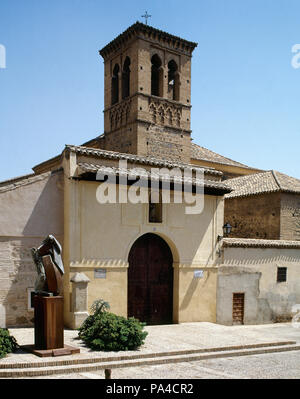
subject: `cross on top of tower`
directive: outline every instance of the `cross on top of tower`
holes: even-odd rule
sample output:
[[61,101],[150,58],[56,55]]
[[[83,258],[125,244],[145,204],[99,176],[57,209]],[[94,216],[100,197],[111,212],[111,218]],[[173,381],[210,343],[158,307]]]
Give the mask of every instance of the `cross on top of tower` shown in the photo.
[[153,17],[147,13],[147,11],[144,13],[146,14],[141,17],[144,18],[145,18],[145,23],[147,26],[148,22],[148,18]]

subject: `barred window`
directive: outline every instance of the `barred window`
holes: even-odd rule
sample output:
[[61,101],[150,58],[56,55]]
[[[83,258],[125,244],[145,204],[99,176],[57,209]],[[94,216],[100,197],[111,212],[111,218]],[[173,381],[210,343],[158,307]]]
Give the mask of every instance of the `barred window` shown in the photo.
[[278,267],[277,270],[277,282],[286,282],[287,280],[287,268],[285,267]]

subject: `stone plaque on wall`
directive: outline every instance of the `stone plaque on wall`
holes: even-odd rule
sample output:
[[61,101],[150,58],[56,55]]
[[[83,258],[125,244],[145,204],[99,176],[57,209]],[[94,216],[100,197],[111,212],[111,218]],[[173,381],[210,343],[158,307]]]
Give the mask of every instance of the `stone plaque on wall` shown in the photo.
[[195,270],[194,273],[194,278],[203,278],[204,276],[204,271],[202,270]]
[[105,269],[97,268],[99,269],[95,269],[94,272],[94,278],[97,279],[106,279],[106,269]]

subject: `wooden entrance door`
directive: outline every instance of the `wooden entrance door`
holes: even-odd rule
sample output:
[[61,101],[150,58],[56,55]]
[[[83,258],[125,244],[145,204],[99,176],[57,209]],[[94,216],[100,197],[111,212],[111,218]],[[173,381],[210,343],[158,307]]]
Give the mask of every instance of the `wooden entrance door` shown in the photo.
[[244,322],[244,300],[245,294],[243,293],[233,293],[233,324],[243,324]]
[[129,256],[128,283],[128,317],[133,316],[148,324],[163,324],[172,323],[173,297],[173,260],[171,251],[165,240],[154,234],[149,233],[140,237],[132,246]]

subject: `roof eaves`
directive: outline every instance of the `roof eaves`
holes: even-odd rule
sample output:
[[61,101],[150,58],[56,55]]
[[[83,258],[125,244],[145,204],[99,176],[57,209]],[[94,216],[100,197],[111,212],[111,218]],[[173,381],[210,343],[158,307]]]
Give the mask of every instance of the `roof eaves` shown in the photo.
[[282,192],[284,190],[278,189],[280,188],[272,190],[271,189],[267,190],[265,190],[247,193],[236,193],[235,195],[235,191],[233,187],[231,193],[225,195],[225,199],[230,199],[246,197],[263,195],[264,194],[269,194],[278,192]]
[[145,157],[133,154],[123,153],[87,147],[70,145],[65,146],[66,151],[71,151],[85,155],[90,155],[102,158],[117,159],[124,159],[130,162],[137,162],[142,164],[146,164],[156,166],[174,167],[178,167],[182,169],[186,168],[192,170],[203,170],[207,174],[211,174],[221,176],[223,175],[223,173],[213,168],[209,168],[199,167],[195,165],[191,164],[187,164],[179,162],[166,160],[167,159],[160,159],[152,157]]
[[101,165],[92,164],[94,163],[81,162],[78,163],[79,171],[79,175],[86,172],[96,174],[97,172],[101,172],[105,175],[108,174],[124,176],[135,176],[140,178],[149,180],[150,179],[182,183],[192,183],[192,185],[204,185],[204,188],[210,188],[218,190],[224,192],[222,193],[229,192],[231,189],[223,182],[216,181],[210,180],[203,180],[195,178],[178,177],[174,176],[164,173],[156,172],[158,173],[149,172],[139,168],[127,169],[115,167],[109,167]]
[[38,182],[36,181],[41,181],[52,175],[52,172],[48,171],[48,172],[36,175],[31,176],[7,185],[0,187],[0,193],[2,193],[14,190],[18,188],[32,184]]
[[19,176],[9,179],[1,181],[0,182],[0,187],[7,186],[5,185],[10,185],[16,183],[18,181],[26,179],[35,175],[34,173],[30,173],[25,175]]
[[60,154],[58,155],[53,157],[32,167],[32,169],[36,174],[40,172],[37,172],[42,168],[49,165],[50,166],[56,163],[61,160],[62,154]]

